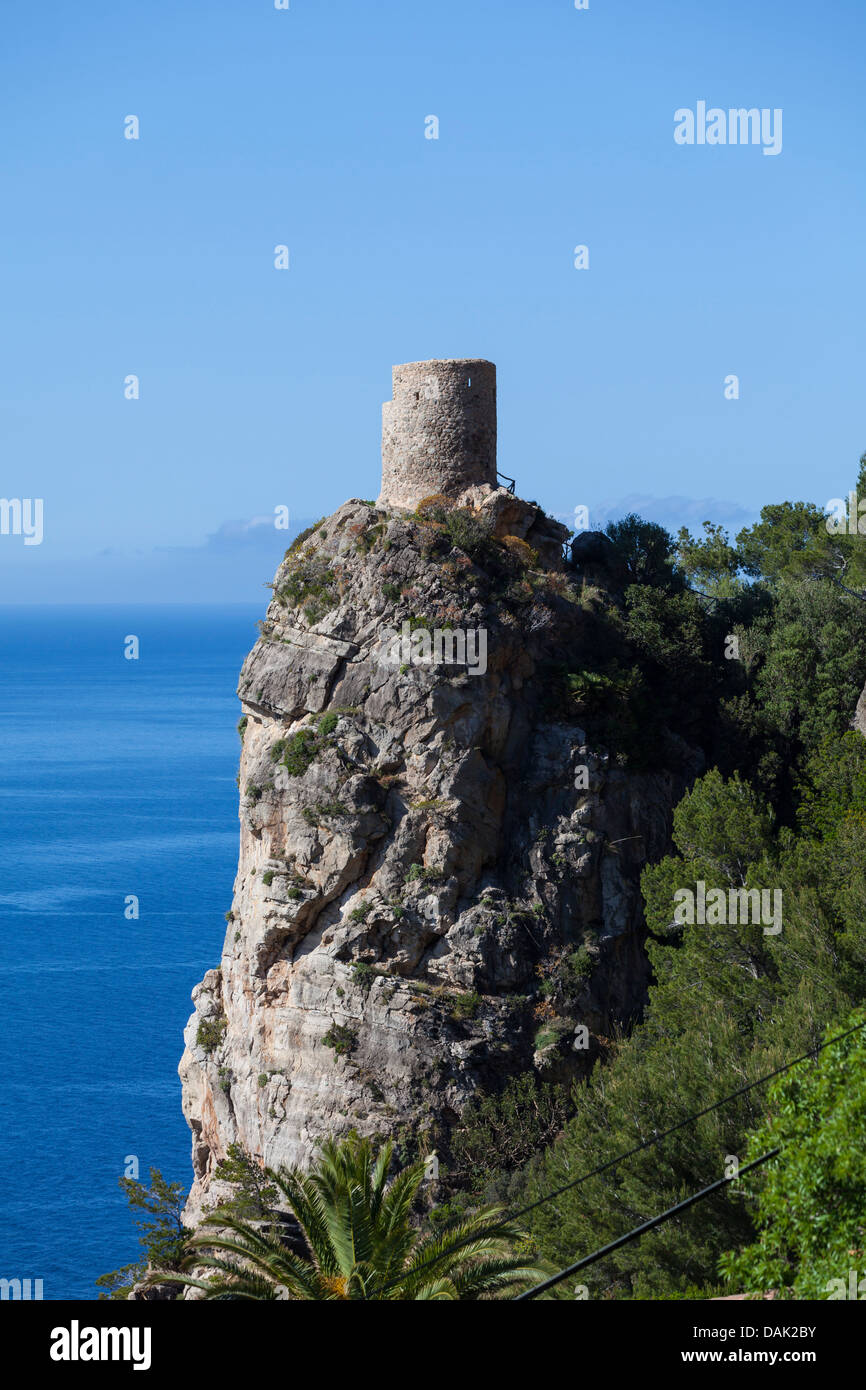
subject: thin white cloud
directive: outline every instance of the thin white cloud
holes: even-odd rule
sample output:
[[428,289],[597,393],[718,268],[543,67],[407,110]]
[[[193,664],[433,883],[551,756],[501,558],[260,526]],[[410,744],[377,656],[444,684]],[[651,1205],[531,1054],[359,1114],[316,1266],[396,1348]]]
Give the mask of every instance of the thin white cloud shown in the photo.
[[[633,513],[648,521],[656,522],[675,534],[683,526],[699,532],[704,521],[711,521],[736,531],[758,519],[758,511],[729,500],[714,498],[694,498],[677,495],[658,497],[648,494],[632,493],[615,500],[605,500],[589,506],[590,530],[603,529],[607,523]],[[573,510],[552,513],[567,524],[573,524]]]

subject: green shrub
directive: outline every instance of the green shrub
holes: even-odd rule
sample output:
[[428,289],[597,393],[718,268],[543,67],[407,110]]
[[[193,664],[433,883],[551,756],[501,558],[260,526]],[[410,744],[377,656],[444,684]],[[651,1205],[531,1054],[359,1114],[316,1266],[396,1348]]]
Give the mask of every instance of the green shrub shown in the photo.
[[382,972],[365,962],[358,962],[353,967],[352,973],[354,982],[367,991],[371,988],[376,979]]
[[414,882],[420,880],[426,883],[434,883],[442,880],[445,876],[441,870],[430,868],[425,868],[416,862],[411,865],[405,876],[404,881],[406,883]]
[[196,1044],[208,1053],[214,1052],[222,1043],[227,1027],[227,1022],[226,1018],[212,1019],[201,1018],[199,1022],[196,1038]]
[[322,1039],[324,1045],[334,1050],[337,1056],[345,1055],[353,1051],[357,1044],[357,1035],[349,1026],[332,1023],[329,1029]]
[[493,1173],[507,1173],[527,1162],[545,1145],[553,1142],[572,1112],[569,1086],[539,1082],[531,1070],[509,1079],[500,1093],[477,1095],[463,1110],[452,1143],[458,1183],[481,1191],[487,1186]]
[[248,723],[248,716],[242,716],[237,725],[237,730],[242,744]]
[[355,908],[349,913],[349,919],[354,922],[363,922],[371,911],[373,906],[373,902],[365,901]]
[[278,741],[283,743],[279,756],[275,761],[281,762],[290,776],[303,776],[320,751],[320,745],[313,729],[301,729],[288,740]]
[[[321,555],[303,553],[294,560],[277,593],[278,600],[289,607],[302,607],[309,622],[314,623],[338,602],[336,573],[330,568],[327,558]],[[295,550],[292,546],[289,555]]]
[[270,757],[272,762],[283,765],[291,776],[300,776],[304,774],[315,759],[329,745],[340,716],[338,711],[329,711],[320,718],[317,730],[307,727],[302,728],[289,738],[282,738],[275,741],[270,750]]
[[481,565],[497,558],[491,530],[488,525],[480,521],[468,510],[455,508],[445,513],[443,518],[447,534],[452,546],[459,548],[475,562]]
[[451,1010],[451,1015],[453,1019],[460,1021],[472,1019],[476,1016],[481,1003],[481,998],[475,991],[468,991],[458,995],[454,1000]]
[[262,876],[262,881],[265,886],[270,886],[274,877],[274,871],[270,870],[266,870]]
[[585,946],[581,946],[578,950],[568,956],[564,963],[563,972],[569,981],[575,985],[582,985],[589,977],[593,971],[595,963],[591,954]]

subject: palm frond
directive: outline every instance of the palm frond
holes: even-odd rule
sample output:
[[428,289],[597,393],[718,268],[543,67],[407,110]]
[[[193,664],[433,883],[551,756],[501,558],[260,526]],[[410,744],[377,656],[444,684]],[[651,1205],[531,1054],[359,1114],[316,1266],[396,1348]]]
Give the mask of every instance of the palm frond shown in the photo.
[[209,1215],[192,1238],[180,1272],[154,1272],[155,1279],[197,1289],[208,1300],[297,1301],[387,1300],[450,1301],[503,1298],[545,1273],[534,1261],[525,1235],[497,1207],[471,1212],[448,1230],[421,1235],[412,1225],[412,1208],[425,1172],[422,1161],[411,1165],[388,1181],[394,1146],[388,1141],[374,1157],[371,1141],[353,1135],[342,1141],[325,1141],[309,1174],[295,1168],[265,1169],[278,1194],[278,1205],[290,1212],[300,1229],[304,1247],[300,1253],[288,1243],[286,1227],[277,1221],[250,1221],[220,1208]]

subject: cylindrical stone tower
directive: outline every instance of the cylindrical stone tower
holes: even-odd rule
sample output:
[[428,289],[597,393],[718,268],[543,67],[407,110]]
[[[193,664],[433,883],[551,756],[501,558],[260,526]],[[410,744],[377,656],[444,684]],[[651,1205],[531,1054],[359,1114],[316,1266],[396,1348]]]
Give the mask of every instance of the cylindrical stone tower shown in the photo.
[[422,498],[439,493],[455,497],[472,485],[487,484],[496,488],[496,365],[484,359],[449,359],[402,364],[393,367],[393,399],[383,405],[382,462],[382,485],[378,504],[413,509]]

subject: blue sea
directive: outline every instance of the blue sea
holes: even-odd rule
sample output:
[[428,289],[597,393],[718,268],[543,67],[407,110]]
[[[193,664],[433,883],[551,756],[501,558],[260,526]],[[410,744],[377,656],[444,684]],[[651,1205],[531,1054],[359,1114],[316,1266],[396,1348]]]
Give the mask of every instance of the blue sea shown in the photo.
[[[262,607],[0,608],[0,1117],[0,1277],[42,1279],[45,1299],[93,1299],[95,1277],[139,1258],[138,1237],[118,1182],[133,1155],[144,1178],[152,1165],[172,1180],[191,1181],[189,1132],[181,1112],[177,1069],[193,985],[219,960],[237,860],[238,670],[254,640]],[[139,637],[139,659],[124,659],[125,638]],[[128,895],[139,898],[139,920],[124,917]]]

